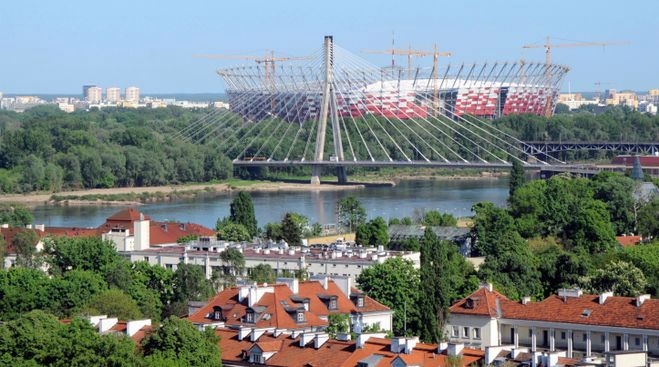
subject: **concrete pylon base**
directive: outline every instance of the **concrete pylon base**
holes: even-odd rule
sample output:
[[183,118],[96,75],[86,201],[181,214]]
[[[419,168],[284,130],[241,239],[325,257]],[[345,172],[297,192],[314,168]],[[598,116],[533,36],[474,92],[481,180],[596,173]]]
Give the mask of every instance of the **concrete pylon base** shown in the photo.
[[347,172],[346,167],[337,167],[336,170],[336,174],[338,179],[338,183],[340,184],[344,184],[348,183]]
[[320,185],[321,167],[319,166],[313,166],[312,169],[312,174],[310,182],[311,185]]

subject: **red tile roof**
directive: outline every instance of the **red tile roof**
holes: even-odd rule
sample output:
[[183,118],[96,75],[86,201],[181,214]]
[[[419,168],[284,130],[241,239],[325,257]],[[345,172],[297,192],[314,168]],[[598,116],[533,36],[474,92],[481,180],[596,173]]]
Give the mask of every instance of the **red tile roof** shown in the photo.
[[[126,208],[108,217],[106,221],[112,221],[110,222],[119,221],[131,222],[135,221],[140,220],[141,213],[137,210],[133,208]],[[150,220],[150,217],[147,215],[143,215],[143,220]]]
[[[448,366],[446,352],[438,353],[437,345],[417,343],[410,354],[394,353],[390,351],[391,339],[371,338],[364,344],[363,348],[356,348],[356,342],[347,342],[335,340],[328,340],[316,350],[312,343],[305,347],[299,347],[299,337],[293,338],[285,334],[276,337],[270,333],[263,334],[255,343],[248,338],[238,341],[236,330],[220,328],[215,331],[220,338],[219,344],[222,351],[222,360],[227,364],[248,365],[247,354],[256,344],[262,351],[275,352],[266,362],[266,366],[306,367],[311,366],[356,367],[359,362],[372,356],[378,356],[377,367],[390,366],[395,359],[399,358],[411,365],[442,367]],[[484,359],[484,352],[475,349],[465,348],[462,354],[462,366],[467,366]]]
[[583,295],[579,297],[561,297],[554,295],[538,302],[529,302],[525,305],[519,302],[513,301],[498,293],[481,288],[469,296],[455,303],[450,309],[450,313],[461,314],[469,314],[496,317],[496,304],[491,308],[491,302],[486,302],[487,306],[480,304],[472,308],[468,308],[468,299],[473,298],[479,298],[486,297],[489,301],[498,299],[501,311],[501,317],[508,319],[515,319],[567,323],[645,329],[659,329],[659,299],[647,299],[640,306],[636,306],[636,299],[631,297],[610,296],[600,305],[598,295]]
[[639,243],[641,242],[641,236],[616,236],[616,239],[621,246],[625,247],[629,247],[634,246]]
[[169,244],[176,243],[179,239],[190,235],[205,236],[215,236],[215,231],[213,230],[198,224],[173,222],[159,222],[151,221],[150,226],[150,244],[152,245]]
[[30,231],[35,232],[39,237],[43,237],[44,233],[41,231],[20,227],[12,227],[8,228],[0,228],[0,236],[4,239],[5,243],[5,252],[8,254],[16,254],[16,250],[13,246],[13,240],[16,235],[21,232]]
[[[269,313],[271,317],[267,320],[261,319],[257,320],[255,327],[272,327],[294,329],[309,326],[324,326],[328,323],[319,317],[325,317],[331,313],[347,314],[369,312],[390,312],[389,308],[364,295],[364,307],[358,308],[339,288],[334,281],[328,280],[328,290],[318,281],[304,281],[299,283],[299,292],[294,295],[291,289],[285,284],[278,284],[272,285],[274,292],[266,292],[255,305],[265,307],[264,313]],[[218,321],[211,318],[216,307],[220,308],[226,325],[247,325],[242,320],[247,310],[247,296],[242,302],[238,302],[239,287],[232,287],[224,290],[211,299],[206,305],[188,317],[192,323],[217,323]],[[308,324],[297,324],[292,315],[287,312],[284,304],[295,307],[303,307],[302,299],[309,299],[309,311],[304,313]],[[336,297],[337,303],[337,310],[329,310],[329,303],[322,300],[328,296]]]

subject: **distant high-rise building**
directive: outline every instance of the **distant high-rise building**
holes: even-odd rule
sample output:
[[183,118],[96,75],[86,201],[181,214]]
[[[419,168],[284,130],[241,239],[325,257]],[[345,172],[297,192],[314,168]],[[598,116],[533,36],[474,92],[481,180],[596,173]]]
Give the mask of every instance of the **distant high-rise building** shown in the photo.
[[139,102],[140,98],[140,89],[137,87],[127,87],[125,90],[125,100],[131,102]]
[[95,85],[86,85],[84,86],[83,87],[83,96],[86,101],[92,103],[98,103],[101,101],[102,97],[102,88],[99,87]]
[[106,100],[111,103],[116,103],[120,101],[121,97],[121,93],[120,88],[116,87],[110,87],[106,89]]
[[0,91],[0,100],[4,99],[3,98],[3,92]]

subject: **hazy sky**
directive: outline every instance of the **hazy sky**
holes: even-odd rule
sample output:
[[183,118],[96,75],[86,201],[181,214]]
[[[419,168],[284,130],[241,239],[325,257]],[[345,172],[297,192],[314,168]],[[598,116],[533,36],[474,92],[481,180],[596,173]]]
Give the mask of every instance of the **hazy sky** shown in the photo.
[[388,64],[387,57],[359,54],[362,48],[383,49],[390,46],[392,30],[399,45],[429,50],[436,41],[441,49],[453,52],[452,63],[494,60],[544,60],[543,49],[522,50],[522,44],[540,42],[547,36],[580,41],[631,41],[629,45],[617,46],[555,49],[553,61],[572,67],[563,88],[567,90],[569,81],[573,90],[595,90],[595,81],[608,82],[607,88],[643,90],[659,87],[659,0],[636,1],[532,0],[371,1],[353,0],[304,1],[134,0],[4,0],[0,7],[0,91],[7,93],[79,93],[82,84],[96,84],[104,87],[138,85],[147,93],[184,92],[188,93],[221,92],[225,87],[213,71],[218,67],[233,65],[235,61],[193,59],[194,53],[262,54],[266,48],[288,55],[305,55],[320,48],[323,35],[333,34],[336,43],[378,65]]

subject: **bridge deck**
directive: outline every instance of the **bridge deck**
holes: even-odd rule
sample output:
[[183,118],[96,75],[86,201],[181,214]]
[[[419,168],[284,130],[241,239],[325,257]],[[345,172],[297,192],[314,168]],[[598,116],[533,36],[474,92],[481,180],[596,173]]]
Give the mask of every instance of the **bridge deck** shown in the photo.
[[[302,166],[341,167],[408,167],[431,168],[445,168],[466,169],[470,168],[481,169],[510,169],[512,165],[508,163],[468,162],[452,162],[430,161],[369,161],[306,161],[297,160],[281,161],[263,161],[233,160],[234,166],[247,167],[285,167]],[[567,171],[578,170],[597,170],[597,167],[586,165],[572,165],[568,164],[558,165],[554,165],[543,163],[529,163],[524,165],[524,169],[533,170],[547,169]]]

